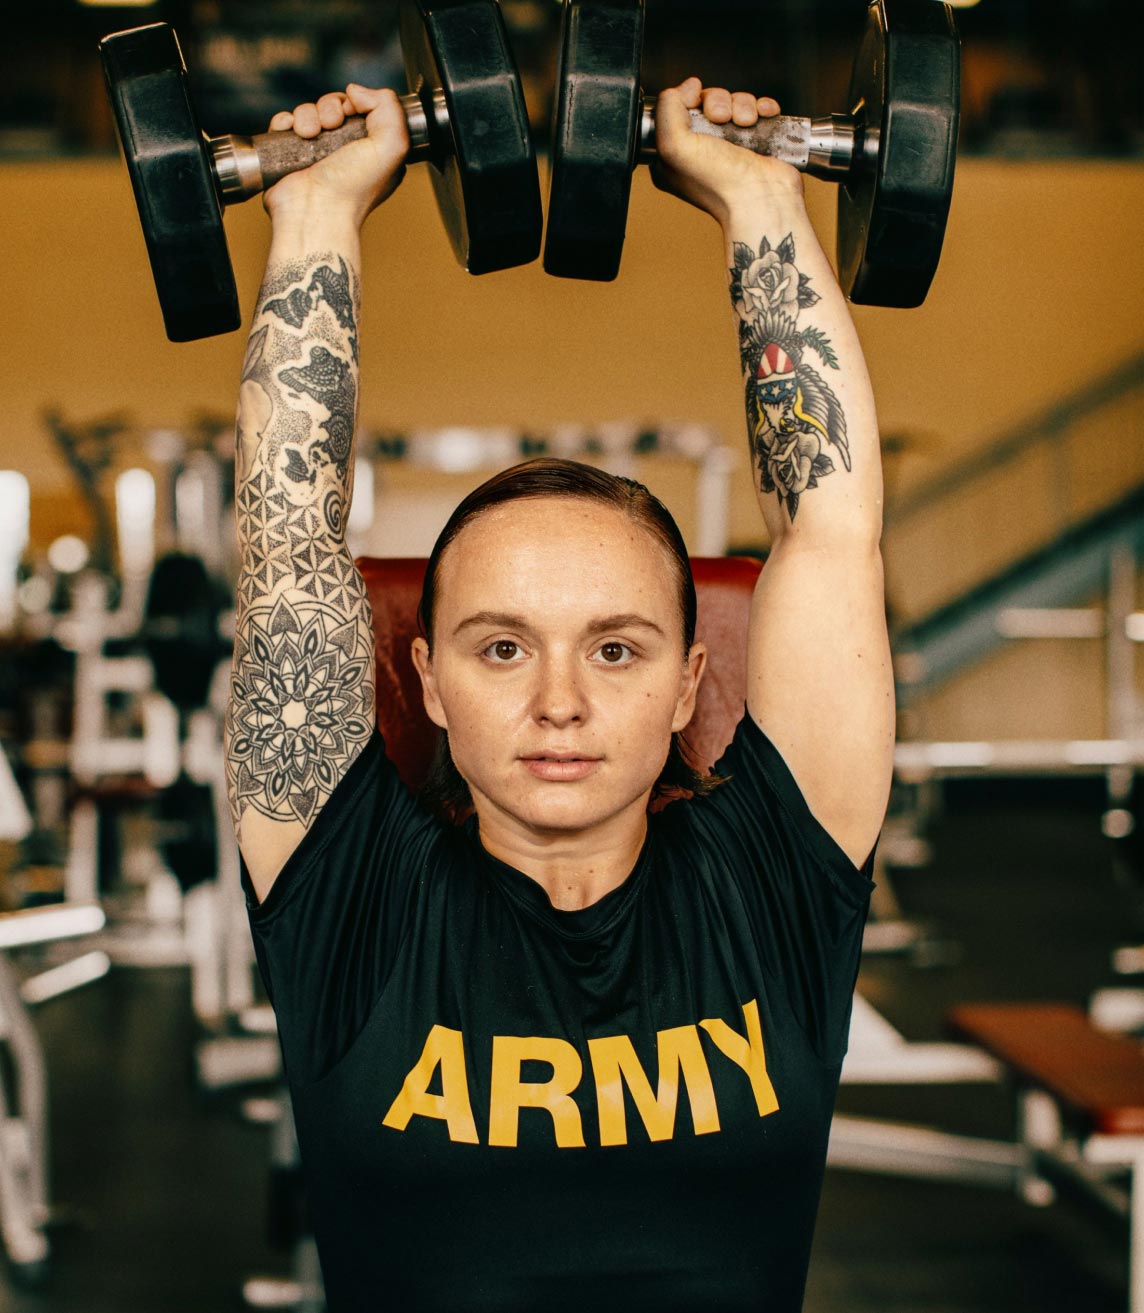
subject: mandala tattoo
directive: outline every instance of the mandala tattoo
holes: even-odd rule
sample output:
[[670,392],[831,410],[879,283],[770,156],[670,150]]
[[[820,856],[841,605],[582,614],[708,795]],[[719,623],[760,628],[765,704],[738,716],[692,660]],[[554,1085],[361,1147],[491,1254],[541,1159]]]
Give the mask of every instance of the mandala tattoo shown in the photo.
[[813,351],[827,369],[840,368],[829,339],[813,326],[798,328],[799,313],[815,305],[821,297],[810,287],[810,276],[797,270],[794,238],[790,233],[774,248],[765,235],[757,253],[747,244],[736,241],[730,277],[731,295],[739,321],[740,346],[746,390],[748,428],[762,492],[775,492],[793,522],[803,494],[836,470],[828,448],[833,448],[849,472],[851,461],[844,411],[833,391],[806,357]]
[[235,646],[228,759],[238,808],[250,804],[266,816],[308,824],[347,768],[356,746],[369,736],[373,712],[372,653],[357,623],[340,608],[311,602],[294,605],[281,596],[273,606],[252,609]]
[[228,783],[236,825],[249,808],[271,819],[309,824],[372,731],[374,718],[373,639],[368,596],[345,541],[357,392],[357,286],[344,260],[324,256],[308,265],[280,266],[269,271],[244,364],[239,412],[236,505],[242,559],[227,736]]

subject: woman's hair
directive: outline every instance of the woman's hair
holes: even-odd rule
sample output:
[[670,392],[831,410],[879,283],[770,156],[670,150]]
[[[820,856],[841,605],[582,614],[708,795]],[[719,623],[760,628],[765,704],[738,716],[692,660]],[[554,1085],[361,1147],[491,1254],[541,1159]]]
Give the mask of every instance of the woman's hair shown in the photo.
[[[418,613],[419,627],[432,652],[434,619],[442,557],[466,524],[495,506],[527,498],[554,497],[585,500],[620,510],[649,533],[666,552],[675,573],[684,653],[688,653],[694,641],[697,610],[696,592],[686,547],[671,513],[643,484],[578,462],[554,458],[538,458],[515,466],[493,476],[460,502],[438,537],[428,561]],[[473,805],[469,788],[452,760],[446,732],[442,731],[421,799],[434,810],[459,814]],[[682,794],[707,795],[721,780],[697,768],[683,734],[674,732],[665,765],[653,789],[653,800]]]

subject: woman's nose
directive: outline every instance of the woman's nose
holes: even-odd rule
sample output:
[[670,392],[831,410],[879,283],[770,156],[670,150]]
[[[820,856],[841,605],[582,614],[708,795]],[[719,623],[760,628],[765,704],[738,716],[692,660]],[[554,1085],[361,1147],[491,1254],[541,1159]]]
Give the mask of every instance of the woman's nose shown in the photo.
[[546,659],[538,664],[537,685],[535,692],[535,713],[537,718],[558,726],[584,719],[586,709],[583,682],[574,660],[557,657]]

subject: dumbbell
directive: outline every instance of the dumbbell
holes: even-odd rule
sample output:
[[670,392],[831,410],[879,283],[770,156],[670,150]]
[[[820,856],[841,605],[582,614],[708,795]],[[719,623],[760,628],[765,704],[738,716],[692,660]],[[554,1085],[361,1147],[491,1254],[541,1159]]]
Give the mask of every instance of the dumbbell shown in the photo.
[[[817,118],[773,117],[751,128],[712,124],[699,110],[692,112],[692,128],[785,161],[804,172],[839,183],[837,248],[839,281],[852,302],[912,308],[923,301],[938,265],[952,192],[960,102],[960,48],[950,6],[927,0],[872,0],[851,76],[848,112]],[[621,260],[634,165],[655,160],[655,100],[644,96],[640,87],[644,29],[644,0],[564,0],[552,137],[549,211],[544,260],[546,272],[564,277],[603,280],[616,278]]]
[[[242,320],[222,220],[223,207],[249,199],[289,173],[304,168],[365,133],[365,118],[353,116],[340,128],[306,141],[291,131],[209,138],[200,129],[188,92],[186,69],[174,30],[162,23],[110,34],[99,44],[102,64],[138,208],[168,337],[181,342],[235,330]],[[543,225],[537,168],[522,88],[497,0],[402,0],[399,27],[410,93],[401,98],[411,136],[408,162],[428,161],[441,215],[458,258],[470,273],[480,274],[528,263],[539,255]]]

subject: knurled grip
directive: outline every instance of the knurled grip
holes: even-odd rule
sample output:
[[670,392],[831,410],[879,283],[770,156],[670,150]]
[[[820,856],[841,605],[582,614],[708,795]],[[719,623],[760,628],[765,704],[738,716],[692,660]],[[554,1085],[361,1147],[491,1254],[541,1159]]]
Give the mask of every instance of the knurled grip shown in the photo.
[[[859,126],[852,116],[834,114],[817,118],[782,116],[761,118],[750,128],[732,123],[718,124],[711,122],[701,109],[691,109],[690,114],[692,132],[717,137],[754,153],[781,160],[804,172],[836,181],[848,175],[860,157]],[[644,102],[640,128],[640,161],[646,163],[656,158],[655,122],[656,100],[648,97]]]
[[258,157],[263,190],[267,189],[289,174],[305,168],[325,158],[344,145],[367,136],[366,119],[360,115],[346,120],[339,128],[322,131],[317,137],[310,139],[301,138],[292,131],[276,131],[259,134],[251,137],[251,144]]

